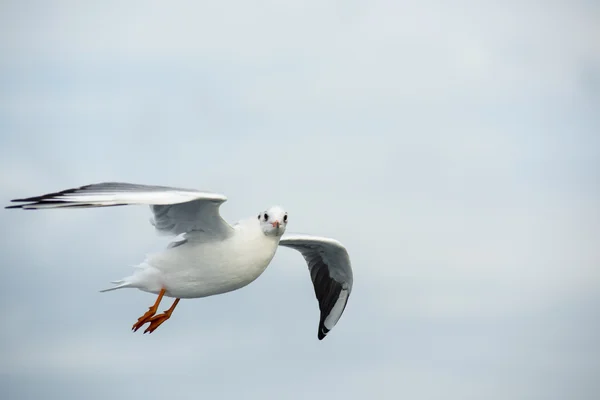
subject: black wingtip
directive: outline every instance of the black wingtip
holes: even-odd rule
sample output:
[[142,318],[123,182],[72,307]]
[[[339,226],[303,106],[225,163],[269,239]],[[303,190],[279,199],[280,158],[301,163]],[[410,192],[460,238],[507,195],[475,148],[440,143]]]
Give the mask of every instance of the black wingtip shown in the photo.
[[[45,201],[51,200],[57,197],[75,193],[79,190],[87,188],[85,186],[78,188],[73,188],[64,190],[57,192],[49,193],[42,195],[23,198],[11,200],[11,202],[32,203],[41,203],[42,201],[47,202]],[[15,207],[14,205],[9,207]],[[64,202],[59,200],[57,201]],[[18,208],[19,206],[15,206]]]
[[318,338],[319,340],[323,340],[325,338],[329,331],[324,325],[322,325],[319,327],[318,334]]
[[[111,207],[124,206],[128,204],[122,203],[107,205],[101,205],[89,203],[70,203],[67,201],[57,200],[55,201],[40,201],[32,202],[25,204],[12,205],[3,207],[6,209],[18,209],[29,210],[52,209],[82,208],[105,207]],[[37,206],[48,206],[55,206],[53,207],[34,207]],[[12,200],[15,201],[21,201],[19,200]]]
[[[22,207],[26,204],[12,204],[14,205],[10,205],[3,207],[6,209],[15,209],[24,208]],[[13,199],[15,200],[11,200],[11,202],[24,202],[27,200],[19,199]]]

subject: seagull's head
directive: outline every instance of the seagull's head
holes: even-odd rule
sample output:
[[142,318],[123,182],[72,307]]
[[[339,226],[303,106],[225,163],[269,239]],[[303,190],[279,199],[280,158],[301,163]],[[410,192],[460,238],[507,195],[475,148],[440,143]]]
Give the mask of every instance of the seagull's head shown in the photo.
[[266,236],[281,236],[285,231],[288,221],[288,215],[286,211],[282,208],[278,206],[273,206],[267,210],[262,212],[258,215],[258,219],[260,223],[261,228],[263,232]]

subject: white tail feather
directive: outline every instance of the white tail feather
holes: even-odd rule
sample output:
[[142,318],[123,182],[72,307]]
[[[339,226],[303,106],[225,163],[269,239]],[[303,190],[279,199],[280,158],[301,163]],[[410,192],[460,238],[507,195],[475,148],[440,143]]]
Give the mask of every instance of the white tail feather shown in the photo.
[[106,292],[115,290],[123,288],[126,288],[131,286],[131,282],[130,282],[124,280],[120,280],[116,281],[112,281],[111,283],[117,286],[101,290],[99,291],[102,292]]

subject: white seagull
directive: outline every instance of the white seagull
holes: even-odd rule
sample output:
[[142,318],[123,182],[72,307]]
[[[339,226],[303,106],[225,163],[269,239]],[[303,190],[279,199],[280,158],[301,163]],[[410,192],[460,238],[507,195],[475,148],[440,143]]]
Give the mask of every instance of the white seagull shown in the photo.
[[[181,298],[199,298],[228,292],[242,288],[252,282],[262,274],[273,258],[279,245],[298,250],[306,260],[320,309],[320,319],[318,329],[318,339],[322,340],[339,320],[346,306],[353,285],[353,275],[348,254],[344,246],[334,239],[300,234],[284,234],[288,223],[288,213],[278,206],[272,207],[254,217],[242,220],[231,226],[219,215],[220,205],[227,200],[224,195],[203,191],[157,186],[109,182],[88,185],[33,197],[11,200],[22,204],[5,207],[29,210],[59,208],[86,208],[145,204],[150,206],[153,216],[151,221],[158,232],[177,236],[165,250],[147,257],[145,261],[138,265],[132,275],[113,282],[114,286],[102,292],[125,288],[134,288],[159,295],[149,310],[132,326],[134,332],[149,323],[144,333],[151,333],[170,317]],[[171,307],[162,313],[156,314],[163,296],[175,298]]]

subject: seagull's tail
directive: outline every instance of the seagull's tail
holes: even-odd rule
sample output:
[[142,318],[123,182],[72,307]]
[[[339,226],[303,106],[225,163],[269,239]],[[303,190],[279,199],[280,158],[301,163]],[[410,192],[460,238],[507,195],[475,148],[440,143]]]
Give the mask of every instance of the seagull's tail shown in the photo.
[[134,266],[135,270],[134,273],[130,276],[111,282],[115,286],[105,289],[99,291],[104,292],[125,288],[136,288],[147,291],[158,293],[163,286],[161,282],[161,275],[159,271],[146,262],[144,262],[139,265]]
[[122,280],[112,281],[111,283],[115,285],[115,286],[105,289],[99,291],[101,292],[106,292],[124,288],[131,287],[132,283],[131,282],[124,279]]

